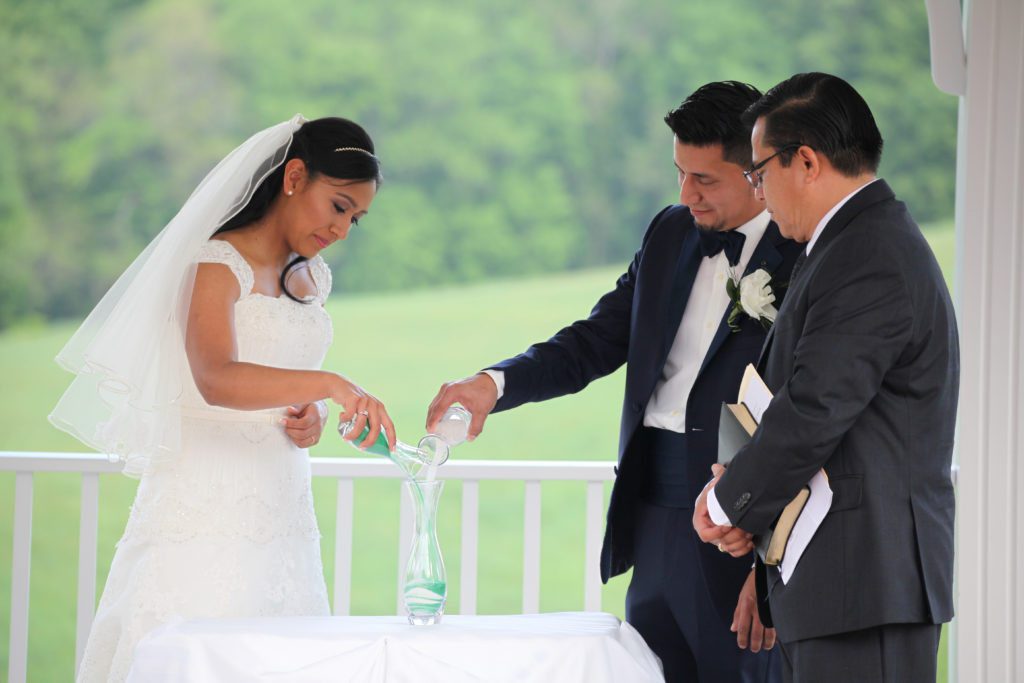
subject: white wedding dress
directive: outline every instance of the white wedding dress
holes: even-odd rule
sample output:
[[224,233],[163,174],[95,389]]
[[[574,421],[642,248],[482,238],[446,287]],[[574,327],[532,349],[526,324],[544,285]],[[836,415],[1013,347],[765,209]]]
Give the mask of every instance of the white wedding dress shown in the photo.
[[[312,503],[310,466],[307,451],[292,444],[278,421],[285,410],[246,412],[213,407],[203,401],[189,375],[182,407],[182,449],[171,457],[162,458],[142,477],[123,538],[119,541],[79,670],[79,681],[121,681],[128,675],[135,645],[148,630],[175,618],[329,615],[319,544],[320,537]],[[213,239],[202,247],[198,261],[227,264],[239,281],[242,294],[234,309],[238,357],[241,361],[292,369],[319,369],[333,337],[332,324],[322,305],[331,288],[330,270],[319,256],[307,262],[318,291],[315,301],[303,305],[283,296],[275,299],[252,291],[254,273],[230,243]]]

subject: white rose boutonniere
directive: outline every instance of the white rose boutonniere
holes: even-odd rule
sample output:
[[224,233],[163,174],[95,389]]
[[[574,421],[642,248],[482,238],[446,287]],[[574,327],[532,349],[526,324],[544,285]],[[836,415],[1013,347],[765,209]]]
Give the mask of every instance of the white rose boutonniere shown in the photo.
[[762,325],[765,330],[769,330],[775,319],[778,311],[772,304],[777,298],[771,286],[771,276],[765,269],[759,269],[740,279],[730,278],[727,282],[727,291],[732,303],[727,322],[733,332],[739,332],[742,317],[746,316]]

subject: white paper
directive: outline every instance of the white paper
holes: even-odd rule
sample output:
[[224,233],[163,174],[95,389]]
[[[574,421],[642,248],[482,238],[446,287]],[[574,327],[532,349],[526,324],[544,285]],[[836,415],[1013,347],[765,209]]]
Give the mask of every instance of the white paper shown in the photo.
[[748,365],[741,388],[741,394],[738,399],[745,405],[756,422],[760,424],[763,415],[773,397],[771,392],[752,365]]
[[833,494],[823,469],[819,470],[809,482],[810,495],[792,530],[784,552],[780,568],[781,576],[783,583],[787,583],[804,551],[831,507]]

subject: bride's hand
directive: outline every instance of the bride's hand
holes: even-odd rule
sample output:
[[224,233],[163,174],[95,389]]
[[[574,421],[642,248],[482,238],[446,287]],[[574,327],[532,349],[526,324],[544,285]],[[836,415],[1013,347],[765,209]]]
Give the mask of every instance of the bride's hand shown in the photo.
[[309,448],[318,443],[321,437],[328,415],[326,406],[323,401],[305,404],[298,407],[288,406],[288,415],[281,420],[283,426],[288,437],[300,448]]
[[353,442],[362,432],[365,426],[369,423],[370,430],[365,439],[357,445],[364,449],[372,445],[376,440],[382,429],[386,435],[389,449],[393,451],[397,440],[394,426],[382,402],[355,384],[338,375],[337,386],[331,395],[331,400],[343,407],[338,422],[347,422],[355,416],[354,426],[344,438]]

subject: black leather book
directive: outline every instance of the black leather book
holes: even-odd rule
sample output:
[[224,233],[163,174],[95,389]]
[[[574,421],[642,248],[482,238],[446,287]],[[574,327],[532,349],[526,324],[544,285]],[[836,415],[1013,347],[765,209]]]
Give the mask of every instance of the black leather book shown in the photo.
[[[751,411],[750,405],[760,406],[762,412],[771,398],[771,393],[757,372],[753,365],[747,365],[738,395],[738,402],[734,404],[722,403],[719,429],[718,462],[726,466],[744,445],[748,443],[757,429],[758,421],[754,415],[757,409]],[[775,566],[781,563],[790,534],[810,495],[810,488],[805,485],[783,510],[770,531],[757,539],[756,549],[765,564]]]

